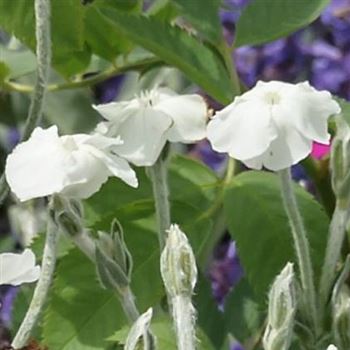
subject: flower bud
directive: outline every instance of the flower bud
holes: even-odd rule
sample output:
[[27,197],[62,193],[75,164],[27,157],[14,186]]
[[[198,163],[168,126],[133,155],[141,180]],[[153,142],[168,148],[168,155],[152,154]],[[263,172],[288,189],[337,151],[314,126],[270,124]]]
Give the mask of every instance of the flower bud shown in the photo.
[[149,350],[154,349],[154,337],[150,334],[149,330],[153,312],[151,307],[143,314],[138,318],[131,328],[129,333],[127,337],[124,349],[127,350],[139,350],[137,349]]
[[133,262],[132,257],[125,243],[123,231],[121,226],[117,220],[114,220],[112,224],[110,234],[103,232],[99,232],[99,238],[96,244],[96,258],[97,272],[102,286],[107,289],[122,289],[126,287],[130,284]]
[[167,291],[170,297],[173,297],[185,294],[186,295],[191,296],[197,280],[197,269],[194,254],[186,236],[179,228],[178,225],[172,225],[168,231],[168,235],[165,247],[161,255],[161,274]]
[[81,233],[83,225],[82,221],[83,215],[83,208],[81,202],[75,199],[70,199],[63,196],[53,195],[52,198],[50,214],[53,220],[62,232],[71,236],[77,235]]
[[350,128],[346,121],[340,116],[336,118],[337,124],[337,134],[334,140],[332,145],[331,158],[332,182],[333,188],[338,198],[340,199],[350,201],[350,191]]
[[268,322],[263,339],[264,349],[267,350],[285,350],[289,349],[291,343],[293,332],[294,321],[296,310],[296,296],[295,277],[293,269],[293,264],[287,262],[287,264],[282,271],[276,278],[271,288],[269,295]]
[[346,349],[350,349],[350,292],[349,288],[344,284],[338,294],[333,301],[333,328],[335,339],[337,344],[341,345],[341,348]]

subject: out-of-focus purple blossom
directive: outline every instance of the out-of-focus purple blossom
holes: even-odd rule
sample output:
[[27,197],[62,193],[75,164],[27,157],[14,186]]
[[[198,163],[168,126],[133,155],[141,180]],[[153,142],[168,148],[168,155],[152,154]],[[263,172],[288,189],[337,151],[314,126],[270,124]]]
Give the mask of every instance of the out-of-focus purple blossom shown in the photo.
[[19,130],[16,128],[13,127],[9,128],[7,135],[7,145],[8,151],[11,151],[20,141],[21,136]]
[[238,342],[234,342],[230,347],[230,350],[244,350],[243,346],[239,343]]
[[96,85],[95,84],[94,90],[95,96],[98,103],[108,103],[114,100],[120,91],[120,90],[125,79],[125,75],[120,75],[113,77],[106,80]]
[[2,294],[2,296],[0,302],[0,318],[2,322],[5,326],[9,327],[11,322],[11,314],[14,300],[15,300],[18,291],[18,287],[8,287]]
[[226,154],[220,153],[213,151],[208,141],[205,140],[195,145],[194,147],[189,154],[194,157],[200,159],[207,165],[215,171],[219,172],[223,167],[225,164],[227,158]]
[[212,282],[212,286],[213,294],[218,303],[220,308],[224,308],[224,300],[229,291],[240,281],[243,276],[243,270],[238,256],[235,242],[230,241],[226,241],[219,245],[214,253],[214,257],[213,261],[209,270],[209,275]]
[[332,0],[329,5],[321,15],[321,21],[324,25],[329,26],[332,33],[333,39],[335,44],[340,46],[349,48],[350,44],[350,4],[349,0]]

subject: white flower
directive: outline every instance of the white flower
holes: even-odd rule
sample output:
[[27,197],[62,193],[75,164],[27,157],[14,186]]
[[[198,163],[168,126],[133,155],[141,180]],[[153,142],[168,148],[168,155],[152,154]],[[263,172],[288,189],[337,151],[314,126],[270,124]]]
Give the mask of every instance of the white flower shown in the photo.
[[275,81],[266,83],[260,82],[251,90],[238,97],[229,105],[215,115],[208,125],[207,131],[209,140],[216,151],[228,153],[231,157],[240,160],[250,168],[260,169],[264,166],[269,169],[275,171],[287,168],[305,158],[310,154],[313,140],[328,145],[330,137],[327,130],[327,120],[330,115],[340,113],[340,108],[337,102],[333,100],[331,94],[326,91],[317,91],[306,82],[297,85]]
[[56,125],[48,129],[36,128],[32,134],[29,140],[18,145],[7,158],[5,172],[7,181],[11,189],[19,199],[23,201],[56,193],[61,193],[69,197],[86,198],[94,194],[111,175],[118,177],[133,187],[137,187],[137,180],[134,172],[126,161],[115,154],[111,152],[111,148],[121,144],[120,139],[114,139],[99,135],[78,134],[59,137]]
[[97,132],[111,136],[120,136],[124,143],[119,149],[120,154],[136,165],[141,166],[149,166],[153,165],[159,156],[167,140],[173,142],[192,143],[206,137],[206,124],[208,112],[206,104],[202,97],[198,95],[178,95],[172,91],[167,89],[153,89],[153,90],[141,93],[141,95],[129,101],[116,102],[95,106],[93,107],[108,121],[98,124]]
[[337,347],[332,344],[328,346],[327,350],[337,350]]
[[26,249],[22,254],[4,253],[0,255],[0,285],[10,285],[17,286],[23,283],[30,283],[35,281],[39,278],[40,274],[40,266],[35,266],[35,255],[30,249]]

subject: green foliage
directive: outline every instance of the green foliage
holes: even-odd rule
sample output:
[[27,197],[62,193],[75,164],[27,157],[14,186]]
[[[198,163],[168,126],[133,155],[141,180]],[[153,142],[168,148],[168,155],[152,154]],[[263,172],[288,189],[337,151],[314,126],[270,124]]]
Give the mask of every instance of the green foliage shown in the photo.
[[[295,261],[292,237],[287,217],[284,210],[280,194],[279,183],[277,175],[269,173],[250,171],[237,176],[233,181],[226,193],[224,203],[227,221],[230,233],[236,241],[240,258],[249,281],[254,288],[259,301],[265,299],[270,285],[277,274],[288,261]],[[296,194],[309,236],[313,263],[318,276],[323,259],[329,222],[328,218],[321,206],[314,198],[299,186],[295,185]]]
[[[152,323],[151,328],[152,333],[156,336],[157,342],[157,350],[177,350],[176,338],[171,320],[169,318],[161,317],[156,318]],[[107,340],[119,344],[124,344],[128,334],[130,327],[125,327],[118,331]],[[212,345],[208,339],[202,331],[199,328],[197,331],[198,340],[200,344],[200,350],[210,350],[214,349]]]
[[340,106],[342,111],[341,113],[342,115],[349,125],[350,125],[350,103],[342,98],[336,97],[336,99]]
[[189,20],[192,25],[206,38],[215,44],[220,43],[223,39],[221,22],[219,17],[218,12],[220,6],[221,0],[203,0],[199,1],[177,0],[172,1],[179,7],[181,13],[185,18]]
[[287,35],[299,29],[304,27],[314,21],[328,4],[330,0],[310,0],[306,1],[290,0],[256,0],[251,2],[243,12],[237,24],[236,41],[236,46],[251,45],[260,44],[274,40]]
[[187,77],[204,89],[210,95],[223,103],[227,103],[231,101],[233,95],[238,93],[234,89],[228,73],[222,60],[217,54],[208,47],[203,44],[184,30],[156,19],[143,16],[128,15],[108,9],[101,11],[121,33],[137,44],[152,52],[167,63],[176,67],[183,71]]
[[105,349],[104,339],[125,323],[125,319],[118,301],[113,293],[102,290],[96,279],[94,267],[90,261],[77,250],[73,250],[59,264],[49,305],[45,313],[43,328],[43,341],[51,350]]

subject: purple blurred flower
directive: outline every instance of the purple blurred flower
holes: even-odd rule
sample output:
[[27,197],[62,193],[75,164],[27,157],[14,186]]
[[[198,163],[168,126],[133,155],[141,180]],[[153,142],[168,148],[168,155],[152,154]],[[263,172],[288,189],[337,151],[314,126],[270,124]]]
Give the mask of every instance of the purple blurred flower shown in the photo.
[[214,254],[214,259],[209,270],[209,275],[211,279],[212,283],[212,288],[214,296],[218,303],[221,309],[224,305],[224,300],[229,291],[236,286],[243,276],[244,273],[237,253],[236,246],[235,242],[230,241],[228,242],[226,241],[219,245],[216,250]]
[[235,342],[230,346],[230,350],[244,350],[243,346],[237,342]]
[[96,85],[95,84],[94,90],[95,96],[99,104],[100,103],[108,103],[113,101],[116,97],[120,91],[120,90],[125,79],[125,75],[120,75],[113,77],[106,80]]
[[17,128],[13,127],[10,127],[7,134],[7,145],[8,151],[11,151],[20,141],[21,136],[19,131]]
[[196,144],[189,154],[192,156],[201,160],[207,165],[214,170],[218,172],[222,169],[225,164],[227,157],[225,154],[213,151],[208,141],[205,140]]
[[0,310],[0,318],[4,325],[8,327],[9,325],[10,327],[11,319],[12,307],[18,291],[18,287],[7,287],[3,293],[1,298],[0,305],[1,303]]

